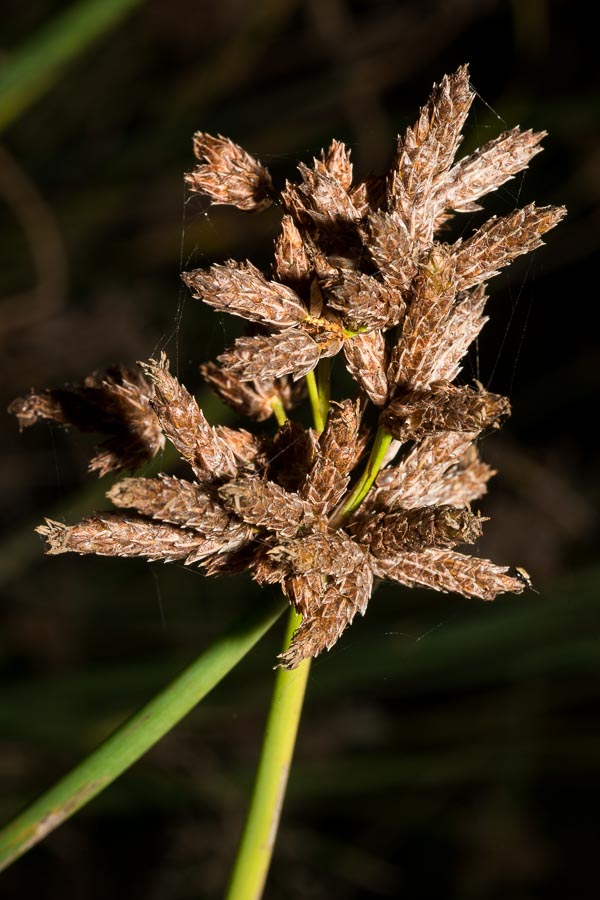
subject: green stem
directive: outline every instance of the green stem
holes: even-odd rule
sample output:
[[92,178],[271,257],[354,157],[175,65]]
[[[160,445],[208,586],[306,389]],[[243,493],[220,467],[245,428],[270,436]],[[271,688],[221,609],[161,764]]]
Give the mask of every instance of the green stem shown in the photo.
[[321,432],[325,426],[329,412],[330,400],[331,359],[325,358],[320,360],[316,371],[319,406],[322,424],[322,428],[316,428]]
[[49,790],[45,792],[0,832],[0,870],[6,867],[37,843],[105,788],[179,722],[249,651],[281,615],[287,604],[279,597],[275,597],[254,608],[231,626],[214,644],[74,769]]
[[279,426],[283,426],[287,420],[287,415],[285,409],[281,400],[279,397],[275,397],[271,402],[271,405],[273,409],[274,415]]
[[344,504],[330,523],[334,527],[339,527],[343,522],[360,504],[373,484],[381,468],[386,453],[392,440],[392,436],[380,427],[377,432],[370,455],[362,475]]
[[[249,812],[225,900],[260,900],[267,875],[275,841],[293,753],[311,661],[307,658],[294,670],[279,669],[277,675]],[[291,609],[283,650],[288,648],[295,630],[301,622],[301,617]]]
[[310,371],[306,376],[306,382],[313,415],[313,419],[315,427],[318,432],[322,432],[325,426],[325,418],[323,417],[321,400],[314,371]]
[[[294,670],[278,669],[261,751],[261,756],[243,834],[239,845],[227,894],[225,900],[257,900],[261,897],[267,876],[279,823],[302,707],[310,666],[310,659],[306,659]],[[316,379],[314,370],[308,373],[306,379],[313,415],[315,430],[322,433],[327,420],[330,396],[330,362],[322,360],[319,364]],[[283,650],[288,649],[295,631],[302,621],[301,616],[291,609]],[[274,401],[273,406],[279,425],[286,421],[283,406],[279,411]]]

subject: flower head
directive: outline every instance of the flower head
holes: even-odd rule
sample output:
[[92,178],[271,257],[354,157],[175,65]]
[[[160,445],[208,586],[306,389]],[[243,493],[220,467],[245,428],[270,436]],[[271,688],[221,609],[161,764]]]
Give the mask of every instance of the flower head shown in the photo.
[[[486,322],[484,282],[521,254],[539,247],[542,235],[563,218],[564,208],[528,206],[503,217],[490,219],[470,236],[449,244],[438,239],[438,230],[456,213],[481,209],[477,202],[523,169],[538,152],[543,134],[511,129],[460,161],[455,156],[473,97],[465,66],[436,86],[414,125],[397,142],[392,165],[384,176],[355,181],[349,151],[336,140],[310,166],[300,165],[298,183],[286,183],[278,199],[284,211],[270,278],[248,262],[229,262],[183,274],[194,296],[215,309],[247,319],[254,329],[201,371],[212,389],[237,411],[261,423],[275,413],[281,427],[274,436],[210,425],[195,400],[169,370],[167,356],[141,364],[142,371],[113,383],[108,376],[69,391],[101,431],[120,414],[127,427],[110,442],[111,463],[94,463],[101,474],[111,468],[134,467],[169,439],[191,471],[188,480],[166,475],[122,478],[107,494],[118,512],[97,514],[71,526],[49,521],[38,529],[47,539],[50,554],[73,552],[142,557],[202,566],[208,575],[248,571],[260,583],[278,583],[303,620],[280,664],[290,668],[334,645],[356,614],[365,612],[376,578],[489,600],[506,591],[521,592],[525,582],[507,568],[455,549],[478,540],[485,520],[472,510],[494,472],[478,457],[478,438],[509,414],[508,400],[482,387],[455,384],[464,355]],[[205,194],[213,201],[256,211],[276,199],[269,172],[231,140],[198,133],[194,149],[202,164],[186,178],[191,189]],[[329,403],[326,425],[320,434],[285,417],[303,398],[303,380],[323,359],[341,353],[357,386],[357,397]],[[16,401],[12,408],[24,425],[41,416],[81,425],[83,419],[68,412],[64,393],[53,391]],[[364,461],[376,418],[378,426],[366,467]],[[96,381],[107,397],[98,399]]]

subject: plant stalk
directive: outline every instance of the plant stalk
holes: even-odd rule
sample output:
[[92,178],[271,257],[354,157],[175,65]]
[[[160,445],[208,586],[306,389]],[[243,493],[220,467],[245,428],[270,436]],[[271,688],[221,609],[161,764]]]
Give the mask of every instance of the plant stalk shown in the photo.
[[319,429],[315,421],[315,426],[318,431],[322,431],[325,426],[329,412],[331,389],[331,358],[323,358],[318,365],[316,371],[318,398],[322,427]]
[[326,418],[323,414],[323,408],[314,371],[310,371],[306,376],[306,382],[312,410],[314,424],[315,428],[319,433],[322,432],[325,426]]
[[[307,658],[294,670],[279,669],[277,675],[249,812],[240,844],[225,900],[258,900],[262,895],[270,864],[288,779],[311,661]],[[301,622],[301,616],[291,609],[283,649],[288,648],[295,630]]]
[[[294,670],[278,669],[249,810],[234,865],[225,900],[260,900],[268,873],[278,828],[310,667],[311,659],[306,659]],[[313,370],[305,376],[311,404],[315,429],[321,433],[325,427],[329,410],[330,394],[330,360],[321,360],[317,368],[317,377]],[[283,647],[284,653],[290,645],[294,632],[303,618],[291,608]],[[274,405],[274,411],[280,426],[285,420],[285,413]]]
[[380,427],[377,431],[368,461],[361,476],[345,502],[332,519],[330,523],[333,527],[339,527],[350,514],[356,510],[372,486],[380,470],[387,451],[392,440],[392,436]]

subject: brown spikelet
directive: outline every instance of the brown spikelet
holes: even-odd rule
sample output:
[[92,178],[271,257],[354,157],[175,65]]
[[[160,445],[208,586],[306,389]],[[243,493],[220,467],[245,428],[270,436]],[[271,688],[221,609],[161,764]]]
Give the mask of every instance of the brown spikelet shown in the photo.
[[270,335],[260,335],[238,338],[231,349],[226,351],[218,357],[222,365],[238,374],[241,380],[258,380],[262,381],[290,374],[296,381],[314,369],[320,358],[336,355],[343,346],[344,338],[340,328],[331,325],[323,320],[301,327],[289,328],[282,332]]
[[477,434],[466,432],[443,432],[426,437],[416,444],[399,465],[382,470],[377,479],[377,487],[370,499],[370,505],[389,511],[399,508],[410,509],[421,506],[442,505],[465,506],[485,493],[487,480],[495,473],[479,461],[477,453],[472,443]]
[[273,326],[281,330],[304,320],[307,315],[307,311],[294,291],[285,285],[278,282],[268,281],[260,271],[249,262],[239,263],[230,260],[223,265],[215,265],[208,269],[197,269],[183,274],[182,279],[192,291],[194,296],[216,309],[240,316],[250,321]]
[[281,194],[281,199],[286,210],[299,226],[304,226],[327,247],[334,247],[340,243],[350,245],[357,242],[356,227],[360,217],[350,198],[349,194],[337,178],[330,174],[322,163],[315,161],[315,167],[311,169],[302,163],[298,167],[303,180],[298,184],[287,183]]
[[475,446],[471,445],[465,454],[457,465],[448,469],[434,491],[435,501],[429,500],[427,501],[459,507],[467,506],[474,501],[482,497],[487,492],[487,482],[496,474],[495,470],[481,460]]
[[306,252],[302,236],[290,215],[284,215],[281,224],[282,231],[275,241],[274,273],[279,281],[297,290],[307,289],[312,273],[313,268]]
[[467,387],[456,387],[445,382],[439,382],[431,385],[429,389],[410,393],[391,402],[381,414],[380,422],[395,438],[403,442],[410,440],[419,440],[427,435],[445,431],[478,432],[486,428],[499,427],[500,419],[510,413],[510,405],[508,399],[481,389],[477,390]]
[[311,505],[296,494],[288,491],[273,482],[266,481],[257,476],[249,476],[219,487],[219,496],[225,508],[232,512],[245,522],[251,525],[264,527],[286,539],[292,538],[300,531],[319,527],[320,522]]
[[253,571],[254,567],[258,565],[264,553],[263,541],[253,540],[239,549],[230,552],[213,554],[200,562],[206,576],[229,576]]
[[348,574],[364,561],[364,552],[360,546],[341,530],[324,533],[317,532],[285,542],[271,550],[268,554],[275,559],[282,559],[287,562],[290,574],[303,575],[319,574],[340,577]]
[[125,478],[120,480],[105,494],[115,506],[124,509],[132,509],[142,515],[162,520],[170,524],[185,525],[190,528],[201,530],[203,522],[214,522],[219,526],[227,525],[232,518],[219,504],[214,495],[201,488],[198,484],[164,474],[156,478]]
[[388,329],[398,324],[403,318],[406,306],[397,291],[372,276],[349,270],[338,273],[336,277],[326,284],[328,306],[339,312],[350,330],[369,329]]
[[319,439],[319,447],[321,454],[332,461],[338,470],[344,475],[350,472],[356,462],[356,448],[361,417],[359,404],[350,400],[346,400],[339,402],[331,402],[325,429]]
[[267,464],[267,447],[268,443],[263,437],[255,435],[243,429],[234,429],[227,426],[217,425],[214,430],[219,439],[227,445],[233,456],[239,474],[261,470]]
[[297,380],[316,366],[320,357],[319,346],[304,328],[291,328],[280,333],[268,335],[259,335],[237,338],[232,347],[217,358],[221,364],[238,375],[243,382],[255,380],[264,381],[290,374]]
[[431,249],[422,265],[415,283],[413,298],[403,324],[401,337],[392,351],[388,375],[390,383],[424,388],[430,382],[432,369],[440,349],[439,331],[443,329],[456,295],[456,268],[450,250],[443,245],[436,245]]
[[215,137],[198,131],[194,136],[194,153],[201,163],[194,171],[185,175],[185,182],[191,191],[202,193],[210,197],[213,204],[228,204],[247,211],[260,211],[271,205],[272,182],[268,170],[253,157],[232,141],[219,135]]
[[58,391],[47,390],[37,394],[33,392],[24,397],[19,397],[12,401],[6,410],[17,417],[20,431],[35,424],[41,419],[51,420],[61,424],[71,424],[68,419],[65,404],[62,400],[62,394],[66,393],[65,389]]
[[132,372],[126,371],[120,381],[105,383],[103,387],[107,397],[104,408],[109,412],[116,426],[116,433],[99,447],[97,452],[90,462],[90,470],[98,472],[99,476],[126,468],[135,469],[156,455],[159,449],[164,448],[164,439],[158,419],[151,405],[150,388],[140,372]]
[[111,435],[98,449],[89,466],[90,470],[97,471],[100,476],[127,468],[134,470],[155,456],[164,445],[164,436],[150,402],[152,390],[140,370],[117,365],[102,372],[95,372],[87,376],[81,383],[30,394],[11,403],[7,411],[17,416],[20,428],[29,427],[41,419],[49,419],[63,425],[72,426],[83,432],[99,432]]
[[218,481],[226,477],[233,477],[237,471],[234,455],[216,431],[207,422],[195,399],[175,377],[171,375],[168,369],[168,360],[164,352],[158,360],[151,360],[141,364],[155,387],[155,392],[152,404],[165,434],[173,444],[179,453],[190,465],[201,481]]
[[261,585],[270,584],[281,584],[285,580],[287,572],[287,567],[282,561],[274,559],[268,555],[270,550],[277,544],[277,539],[274,534],[266,534],[259,537],[257,542],[261,545],[261,551],[253,562],[251,574],[252,579]]
[[432,240],[436,214],[434,190],[437,181],[442,179],[452,162],[461,139],[461,131],[475,94],[469,87],[468,68],[462,65],[453,76],[445,76],[439,86],[435,86],[427,105],[422,108],[419,118],[413,127],[408,129],[404,138],[399,138],[394,163],[388,184],[388,208],[401,216],[411,237],[424,248]]
[[[439,295],[438,302],[432,302],[428,313],[419,318],[419,310],[415,309],[406,330],[392,351],[388,376],[392,384],[402,382],[407,374],[413,386],[424,386],[437,381],[453,381],[461,370],[461,361],[487,321],[487,317],[483,315],[487,299],[484,286],[480,285],[471,291],[462,293],[453,305],[451,301],[452,293]],[[429,317],[430,331],[425,327]],[[411,330],[412,323],[416,326]]]
[[508,575],[509,567],[500,567],[487,560],[464,555],[451,550],[433,548],[421,551],[405,553],[395,559],[387,560],[378,559],[373,561],[373,570],[378,577],[397,581],[408,587],[422,586],[431,588],[446,593],[450,592],[485,600],[493,600],[498,594],[506,592],[521,593],[525,584],[519,579]]
[[334,139],[331,143],[327,151],[322,151],[322,159],[324,167],[329,174],[338,181],[341,186],[347,191],[351,188],[353,173],[353,168],[350,159],[350,152],[343,143]]
[[205,539],[202,549],[203,555],[237,550],[252,538],[252,529],[222,507],[216,494],[203,489],[197,484],[163,474],[157,478],[134,478],[122,479],[106,495],[118,508],[133,509],[138,513],[166,523],[177,525],[200,532]]
[[[354,570],[345,575],[330,581],[326,586],[311,593],[310,587],[314,587],[314,576],[304,576],[294,580],[294,588],[288,595],[294,604],[303,614],[302,622],[294,635],[290,646],[286,652],[280,655],[281,666],[290,669],[296,668],[305,658],[319,655],[324,649],[330,649],[338,640],[345,629],[352,621],[357,612],[364,614],[372,591],[373,576],[371,568],[366,559],[362,559]],[[295,604],[295,599],[299,595],[304,609]],[[297,587],[298,581],[304,587]]]
[[309,615],[311,609],[317,608],[320,600],[326,588],[326,580],[319,574],[311,575],[288,575],[281,581],[281,589],[295,609],[305,617]]
[[470,346],[477,337],[488,319],[483,313],[488,299],[483,284],[470,291],[460,294],[455,304],[446,317],[439,325],[432,338],[430,352],[421,364],[420,374],[424,383],[440,381],[453,382],[461,371],[461,363]]
[[398,213],[378,211],[369,216],[366,227],[366,239],[370,255],[379,273],[387,284],[403,293],[408,291],[417,270],[417,261],[420,249],[413,241],[405,221]]
[[333,403],[330,409],[325,429],[320,437],[316,458],[300,490],[300,495],[307,500],[315,507],[328,513],[341,499],[349,480],[347,476],[355,464],[357,457],[357,449],[360,419],[360,411],[357,403],[347,400],[340,403]]
[[386,403],[388,396],[387,364],[388,366],[387,349],[384,337],[380,329],[364,333],[359,333],[345,341],[343,348],[349,373],[376,406],[382,406]]
[[392,559],[403,553],[432,547],[443,548],[451,548],[461,543],[473,543],[481,536],[483,520],[466,509],[439,505],[441,506],[428,506],[388,513],[368,514],[358,519],[353,529],[356,539],[368,549],[377,558]]
[[299,490],[301,496],[305,497],[321,515],[327,515],[341,499],[344,494],[349,483],[349,476],[341,472],[332,460],[320,454],[314,462],[311,469]]
[[554,227],[566,214],[565,207],[536,207],[533,203],[504,217],[492,217],[471,237],[456,247],[455,254],[458,288],[464,290],[492,277],[521,254],[527,253],[543,245],[541,236]]
[[458,162],[450,171],[437,193],[436,200],[441,208],[459,211],[472,211],[475,201],[498,188],[527,167],[532,158],[542,150],[540,142],[546,136],[546,132],[521,131],[516,127],[501,134]]
[[48,544],[47,554],[54,555],[69,552],[107,556],[143,557],[151,561],[161,560],[167,562],[179,560],[190,561],[189,557],[196,556],[203,546],[205,539],[198,532],[142,518],[135,518],[118,514],[105,513],[86,518],[75,525],[69,526],[47,519],[45,524],[35,530],[46,539]]

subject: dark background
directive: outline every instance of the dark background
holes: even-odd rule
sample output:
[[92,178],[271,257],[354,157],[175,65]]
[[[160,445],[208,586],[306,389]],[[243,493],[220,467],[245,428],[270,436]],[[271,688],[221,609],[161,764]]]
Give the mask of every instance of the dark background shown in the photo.
[[[380,587],[362,620],[314,667],[267,898],[447,897],[464,899],[596,898],[600,759],[600,616],[598,609],[596,424],[598,405],[597,261],[600,152],[596,37],[577,5],[543,0],[403,2],[332,0],[220,0],[219,4],[158,0],[133,5],[58,71],[44,63],[44,35],[68,8],[56,2],[4,0],[0,88],[39,67],[36,91],[11,108],[0,90],[1,407],[30,388],[57,385],[115,361],[133,362],[166,347],[190,389],[202,390],[197,367],[231,340],[236,325],[184,296],[179,270],[233,257],[267,265],[277,227],[276,211],[255,217],[185,196],[181,174],[192,168],[191,135],[197,129],[232,137],[269,165],[279,185],[334,136],[350,143],[358,175],[387,166],[395,134],[413,122],[434,81],[468,61],[478,96],[464,134],[467,151],[513,125],[549,130],[544,152],[526,173],[486,200],[486,209],[503,214],[530,201],[567,204],[569,215],[540,250],[491,283],[490,321],[471,360],[472,375],[511,398],[514,414],[502,433],[486,441],[482,454],[500,470],[480,508],[492,518],[478,550],[498,562],[525,566],[539,591],[487,604],[426,592]],[[3,494],[0,629],[0,815],[7,820],[38,791],[49,785],[199,652],[258,594],[246,578],[214,582],[177,566],[73,557],[46,558],[32,529],[46,514],[69,521],[102,504],[110,478],[99,483],[85,473],[91,441],[44,424],[19,435],[14,419],[2,414],[0,488]],[[196,711],[105,793],[0,878],[0,897],[170,899],[220,897],[233,856],[254,771],[281,633],[277,627]],[[207,414],[216,422],[218,406],[206,397]]]

